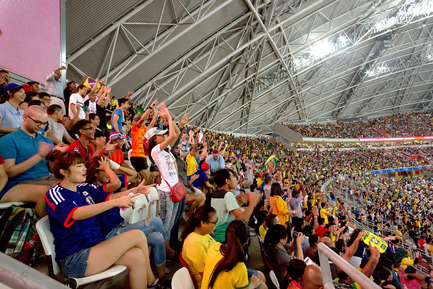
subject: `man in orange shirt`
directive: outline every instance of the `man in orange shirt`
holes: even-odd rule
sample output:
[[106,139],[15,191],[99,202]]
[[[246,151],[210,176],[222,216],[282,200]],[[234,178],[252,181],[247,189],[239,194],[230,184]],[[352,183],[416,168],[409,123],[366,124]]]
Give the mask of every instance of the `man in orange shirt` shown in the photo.
[[[152,128],[156,121],[158,112],[156,108],[157,100],[155,100],[147,110],[142,114],[136,114],[133,119],[133,125],[131,131],[132,145],[132,149],[131,153],[130,158],[131,163],[134,168],[140,175],[145,181],[145,184],[151,184],[152,180],[148,166],[146,156],[146,150],[144,146],[144,138],[147,128]],[[147,127],[144,125],[150,114],[153,109],[153,117],[151,121]]]

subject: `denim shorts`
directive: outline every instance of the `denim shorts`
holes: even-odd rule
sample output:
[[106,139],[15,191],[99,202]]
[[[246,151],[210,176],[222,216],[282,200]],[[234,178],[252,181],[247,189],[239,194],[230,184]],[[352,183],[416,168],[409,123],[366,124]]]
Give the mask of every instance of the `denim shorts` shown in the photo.
[[[249,279],[253,276],[259,277],[258,276],[258,271],[254,269],[251,269],[247,268],[248,275],[248,279]],[[256,288],[254,289],[258,289],[261,287],[259,286]]]
[[69,256],[62,260],[60,260],[61,267],[65,277],[70,278],[70,277],[79,278],[85,277],[85,273],[87,266],[87,262],[89,257],[90,251],[93,248],[85,248]]

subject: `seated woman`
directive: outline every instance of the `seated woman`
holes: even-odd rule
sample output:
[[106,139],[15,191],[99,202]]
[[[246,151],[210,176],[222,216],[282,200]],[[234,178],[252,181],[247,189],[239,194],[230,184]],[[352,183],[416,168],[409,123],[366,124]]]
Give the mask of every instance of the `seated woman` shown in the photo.
[[246,260],[245,253],[243,246],[249,243],[249,230],[246,223],[242,220],[237,219],[231,222],[228,226],[225,234],[226,244],[218,243],[214,243],[209,249],[205,261],[206,265],[204,271],[201,289],[206,289],[211,288],[215,289],[242,288],[256,288],[267,289],[265,282],[265,278],[262,272],[252,269],[247,269],[245,264]]
[[281,288],[294,289],[300,289],[302,288],[302,284],[301,280],[305,270],[307,266],[303,260],[293,259],[292,259],[289,264],[287,268],[287,273],[284,277],[281,286],[282,284]]
[[[142,288],[147,286],[151,288],[161,288],[159,281],[153,274],[150,266],[147,239],[144,233],[139,230],[132,230],[113,236],[105,237],[102,230],[100,214],[115,207],[131,207],[134,203],[134,197],[148,193],[148,187],[142,186],[117,194],[106,193],[101,186],[84,183],[86,179],[86,169],[83,158],[77,152],[65,152],[55,160],[53,169],[55,176],[61,180],[60,184],[50,189],[46,194],[46,209],[49,215],[51,231],[55,239],[54,243],[57,257],[60,263],[63,272],[66,277],[82,277],[100,273],[115,264],[128,266],[129,270],[129,279],[131,288]],[[109,170],[108,166],[103,166],[103,170]]]
[[215,209],[208,205],[205,205],[192,212],[185,225],[182,232],[183,247],[182,252],[182,257],[185,261],[192,276],[193,276],[197,288],[201,288],[202,277],[203,275],[206,255],[209,248],[215,241],[211,236],[218,220]]
[[[151,247],[152,258],[155,264],[158,277],[165,284],[165,270],[166,256],[173,257],[174,251],[170,248],[163,224],[160,218],[156,217],[149,218],[133,224],[129,224],[121,217],[119,208],[115,207],[101,214],[102,231],[106,239],[110,236],[131,230],[136,229],[140,230],[145,233],[148,243]],[[122,189],[127,189],[126,176],[118,176],[111,170],[109,160],[105,157],[101,156],[97,156],[90,159],[86,162],[87,174],[86,183],[102,186],[103,190],[108,193],[116,193]]]
[[266,251],[268,255],[268,260],[271,266],[275,273],[280,284],[286,272],[287,267],[291,259],[290,255],[289,255],[284,247],[287,243],[287,239],[288,235],[287,230],[284,225],[277,224],[268,229],[265,240],[265,245]]

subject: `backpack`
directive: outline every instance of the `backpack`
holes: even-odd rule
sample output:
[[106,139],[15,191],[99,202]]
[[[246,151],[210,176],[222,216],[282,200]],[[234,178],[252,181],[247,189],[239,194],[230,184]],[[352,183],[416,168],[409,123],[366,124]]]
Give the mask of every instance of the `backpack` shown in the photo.
[[42,247],[36,229],[36,222],[40,219],[33,208],[26,208],[15,206],[11,206],[0,212],[0,252],[12,257],[25,264],[30,265],[33,261],[37,259],[42,251]]

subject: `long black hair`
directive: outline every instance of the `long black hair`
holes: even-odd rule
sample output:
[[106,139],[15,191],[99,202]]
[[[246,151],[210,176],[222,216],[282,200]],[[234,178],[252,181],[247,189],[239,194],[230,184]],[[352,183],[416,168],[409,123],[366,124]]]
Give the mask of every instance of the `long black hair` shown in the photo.
[[283,225],[279,224],[276,224],[269,228],[266,234],[264,242],[264,246],[266,250],[270,250],[271,248],[279,243],[281,239],[286,239],[288,236],[287,228]]
[[238,219],[231,222],[228,226],[226,230],[226,244],[221,244],[220,251],[223,257],[217,264],[212,273],[209,284],[209,288],[212,288],[220,272],[225,271],[230,271],[235,267],[238,262],[246,262],[245,253],[243,249],[243,244],[247,243],[249,236],[249,232],[246,222]]
[[184,226],[181,236],[182,241],[184,241],[188,235],[192,232],[194,232],[195,228],[200,226],[201,222],[201,221],[208,222],[209,222],[210,216],[214,214],[216,214],[216,210],[212,207],[208,205],[205,205],[195,210],[188,219],[185,225]]

